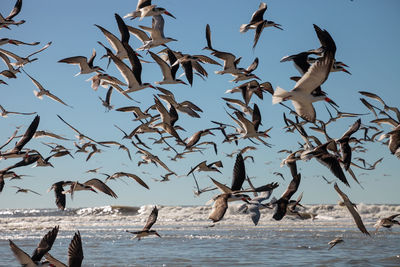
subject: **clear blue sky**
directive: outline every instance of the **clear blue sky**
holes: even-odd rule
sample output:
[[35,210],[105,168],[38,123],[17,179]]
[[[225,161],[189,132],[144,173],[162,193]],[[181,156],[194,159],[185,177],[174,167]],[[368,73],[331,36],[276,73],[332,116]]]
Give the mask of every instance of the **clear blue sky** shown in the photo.
[[[95,93],[86,80],[92,75],[73,76],[78,72],[77,66],[57,63],[62,58],[80,55],[89,57],[94,47],[98,54],[94,63],[106,69],[107,59],[99,60],[104,51],[96,42],[107,43],[102,33],[93,24],[98,24],[119,36],[114,14],[125,15],[136,8],[136,1],[53,1],[49,0],[35,1],[24,0],[21,13],[15,19],[25,19],[26,23],[10,30],[0,29],[1,36],[29,42],[41,41],[38,47],[4,45],[0,48],[25,56],[51,40],[52,46],[36,56],[40,59],[28,65],[24,69],[45,87],[74,108],[68,108],[47,98],[40,100],[33,95],[34,86],[27,76],[19,73],[18,79],[5,79],[9,86],[1,85],[0,104],[9,110],[24,112],[36,111],[41,116],[39,130],[47,130],[73,139],[76,134],[57,118],[57,113],[82,132],[97,140],[114,140],[123,142],[131,150],[133,161],[129,161],[125,152],[114,147],[107,149],[86,162],[86,155],[76,154],[74,159],[67,157],[51,159],[55,168],[37,168],[25,167],[16,169],[16,173],[33,175],[22,180],[7,181],[0,198],[0,208],[32,208],[55,207],[53,192],[46,192],[50,185],[61,180],[78,180],[82,182],[98,176],[85,174],[86,170],[102,166],[101,171],[111,174],[118,171],[135,173],[144,179],[150,187],[148,191],[126,177],[127,185],[121,181],[110,181],[109,186],[119,195],[117,200],[100,193],[78,192],[73,201],[67,198],[67,207],[156,204],[161,205],[203,205],[214,193],[193,197],[193,177],[172,177],[171,182],[161,183],[151,180],[166,172],[162,168],[151,165],[137,166],[136,162],[141,159],[130,142],[121,141],[122,134],[112,125],[117,124],[128,132],[138,125],[132,115],[114,111],[106,112],[97,96],[105,97],[106,90],[101,88]],[[206,45],[205,28],[207,23],[211,25],[213,46],[218,50],[229,51],[243,58],[239,65],[246,68],[257,56],[260,61],[256,74],[263,80],[289,90],[294,86],[288,77],[299,75],[291,62],[278,62],[284,56],[320,46],[312,25],[316,24],[330,33],[336,42],[337,49],[336,58],[350,66],[351,76],[344,73],[332,73],[323,88],[344,112],[368,113],[359,100],[361,90],[377,93],[390,105],[398,106],[400,77],[398,67],[400,56],[398,52],[400,18],[398,14],[400,3],[396,1],[267,1],[268,7],[264,17],[282,25],[284,32],[272,27],[264,30],[255,50],[251,50],[254,32],[239,33],[240,25],[249,21],[252,13],[258,8],[260,1],[160,1],[154,0],[154,4],[164,7],[177,18],[165,17],[165,35],[177,39],[168,46],[185,53],[210,55],[208,51],[200,50]],[[255,163],[246,162],[247,175],[258,177],[252,181],[257,185],[278,180],[280,186],[273,194],[279,197],[291,179],[289,169],[279,167],[283,155],[275,153],[282,148],[297,149],[300,137],[283,131],[282,112],[287,112],[283,107],[271,104],[271,96],[264,94],[264,101],[253,99],[260,107],[264,128],[274,127],[270,132],[272,149],[259,145],[258,150],[247,154],[255,157]],[[213,74],[220,66],[204,65],[210,76],[204,81],[195,75],[193,87],[178,85],[167,85],[179,101],[191,100],[205,111],[199,120],[181,113],[178,123],[188,131],[181,134],[185,138],[202,129],[213,126],[210,120],[233,123],[225,112],[222,97],[240,98],[240,95],[226,95],[224,91],[237,85],[229,82],[231,76]],[[351,188],[338,184],[350,197],[353,202],[376,203],[399,203],[399,160],[391,155],[387,147],[377,144],[367,145],[368,151],[357,155],[371,162],[384,157],[383,163],[371,172],[354,169],[365,189],[361,189],[349,176]],[[329,179],[335,179],[328,170],[314,160],[297,163],[303,178],[297,194],[304,191],[304,203],[335,203],[338,199],[336,192],[317,175],[323,175]],[[224,156],[238,147],[224,144],[219,146],[218,156],[210,149],[201,154],[192,154],[177,163],[167,159],[174,154],[154,146],[152,153],[156,154],[179,175],[187,174],[191,167],[204,160],[223,160],[223,174],[212,175],[221,182],[230,184],[234,159]],[[11,115],[0,119],[0,144],[6,141],[16,126],[23,125],[24,130],[34,117]],[[143,64],[142,81],[147,82],[161,81],[162,77],[159,67],[154,64]],[[31,140],[26,146],[37,149],[46,157],[50,150],[40,142],[58,142],[73,149],[73,142],[63,142],[48,138]],[[356,119],[343,119],[327,129],[332,138],[338,138]],[[153,104],[154,89],[147,89],[130,95],[141,102],[141,108]],[[111,101],[116,108],[136,104],[114,91]],[[43,196],[16,194],[12,185],[28,188],[40,192]],[[0,11],[5,17],[15,4],[14,0],[2,1]],[[327,120],[328,116],[323,103],[316,103],[317,118]],[[125,20],[129,26],[151,25],[151,17],[141,20]],[[211,185],[207,175],[196,173],[201,187]],[[203,140],[215,140],[219,145],[224,138],[217,132],[215,137],[207,137]],[[14,159],[0,161],[0,169],[13,164]],[[108,73],[122,79],[115,67],[110,65]],[[129,43],[136,49],[141,43],[132,35]],[[362,116],[362,123],[369,123],[373,115]],[[276,171],[284,173],[286,181],[272,174]],[[240,141],[239,148],[252,144],[248,141]],[[149,55],[141,53],[145,59],[152,60]],[[141,136],[150,145],[152,141]]]

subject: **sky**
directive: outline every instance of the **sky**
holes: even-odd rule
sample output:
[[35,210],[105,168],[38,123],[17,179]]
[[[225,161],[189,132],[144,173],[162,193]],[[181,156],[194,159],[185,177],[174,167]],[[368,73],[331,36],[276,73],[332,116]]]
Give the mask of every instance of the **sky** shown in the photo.
[[[140,156],[130,142],[122,139],[121,133],[114,124],[129,132],[140,124],[133,121],[133,115],[112,110],[106,113],[98,97],[105,97],[106,89],[101,87],[95,92],[87,80],[92,74],[73,76],[79,71],[77,66],[56,62],[63,58],[80,55],[90,57],[93,49],[98,52],[94,64],[102,67],[109,74],[124,80],[112,63],[107,70],[107,59],[100,59],[105,50],[96,42],[100,41],[109,46],[104,36],[94,24],[98,24],[118,36],[119,32],[113,13],[123,16],[137,8],[134,1],[109,1],[99,0],[77,1],[25,0],[17,20],[27,20],[23,25],[0,30],[1,38],[12,38],[27,42],[41,41],[36,47],[3,45],[1,48],[26,56],[52,40],[52,46],[35,56],[39,59],[23,68],[45,87],[72,107],[67,107],[48,98],[38,100],[33,93],[36,88],[23,72],[15,79],[1,78],[9,84],[1,86],[0,105],[11,111],[36,112],[40,117],[39,130],[50,131],[76,141],[75,133],[57,118],[57,114],[85,134],[96,140],[114,140],[127,145],[134,159],[130,161],[125,152],[114,147],[102,148],[102,152],[85,161],[87,155],[75,154],[73,159],[69,157],[55,158],[51,160],[54,167],[23,167],[14,170],[19,174],[31,175],[20,180],[8,180],[0,197],[0,208],[56,208],[54,194],[46,190],[55,182],[65,180],[84,182],[92,178],[105,179],[101,175],[84,173],[90,169],[101,167],[100,171],[109,174],[120,171],[137,174],[150,186],[149,191],[128,178],[107,183],[119,197],[115,199],[101,193],[78,192],[72,201],[67,197],[67,208],[113,205],[203,205],[217,192],[205,193],[198,197],[193,194],[194,185],[193,178],[184,174],[202,160],[223,162],[222,173],[196,173],[200,187],[212,186],[208,174],[223,183],[230,185],[234,160],[225,154],[254,143],[241,139],[237,147],[233,144],[222,144],[223,136],[217,131],[214,136],[205,136],[203,141],[215,141],[218,145],[217,156],[210,147],[202,153],[193,153],[176,163],[168,159],[175,153],[162,150],[162,146],[152,145],[151,135],[140,137],[144,142],[152,147],[151,153],[158,155],[180,177],[172,177],[170,182],[153,181],[167,172],[163,168],[152,165],[137,165]],[[239,33],[240,24],[249,23],[252,13],[259,7],[260,1],[188,1],[156,0],[152,3],[167,9],[176,19],[166,16],[164,34],[179,41],[168,43],[171,49],[191,54],[202,54],[212,57],[209,51],[201,49],[206,46],[205,31],[206,23],[211,26],[213,48],[243,57],[238,67],[246,67],[258,56],[259,64],[254,73],[264,81],[291,91],[294,84],[288,77],[299,75],[291,62],[280,63],[281,57],[320,47],[312,24],[327,30],[335,41],[337,48],[336,59],[348,64],[351,75],[341,72],[331,74],[322,87],[344,112],[365,113],[361,118],[363,124],[370,125],[374,118],[360,101],[359,91],[368,91],[378,94],[390,105],[398,107],[400,75],[398,68],[400,57],[398,51],[400,18],[398,14],[400,3],[396,1],[267,1],[268,9],[263,17],[282,25],[283,31],[275,28],[265,28],[256,47],[252,50],[254,31]],[[281,160],[287,155],[276,152],[282,149],[297,150],[302,139],[298,135],[284,131],[283,113],[289,111],[279,105],[272,105],[270,94],[264,94],[264,100],[253,98],[251,103],[258,103],[262,117],[262,129],[273,128],[269,133],[271,148],[259,144],[256,151],[245,153],[254,157],[254,163],[246,160],[246,171],[256,186],[278,181],[280,185],[273,193],[278,199],[291,180],[289,168],[280,166]],[[190,100],[204,110],[200,118],[193,118],[181,113],[177,124],[185,128],[187,132],[180,132],[184,139],[197,131],[214,126],[211,120],[234,124],[226,113],[227,108],[220,97],[241,98],[238,94],[225,94],[226,90],[240,84],[231,83],[232,76],[214,74],[222,67],[205,64],[209,76],[204,80],[195,75],[192,87],[183,85],[168,85],[162,86],[173,92],[178,101]],[[372,171],[354,170],[363,187],[355,183],[347,173],[350,189],[338,181],[340,187],[353,202],[399,204],[399,159],[391,155],[387,147],[379,143],[365,144],[367,152],[355,154],[371,163],[383,157],[383,161]],[[337,180],[328,169],[313,159],[307,162],[297,162],[303,180],[294,198],[304,191],[303,203],[335,203],[340,199],[331,184],[327,184],[320,176],[324,175],[329,180]],[[141,104],[138,104],[114,91],[110,101],[115,108],[132,105],[139,105],[143,110],[154,103],[153,96],[157,91],[149,88],[130,95]],[[0,143],[4,143],[14,131],[20,125],[22,134],[35,116],[10,115],[0,119]],[[36,149],[45,156],[50,155],[50,149],[41,142],[56,142],[74,150],[73,141],[61,141],[50,138],[38,138],[30,141],[26,147]],[[345,118],[328,126],[328,135],[338,139],[357,118]],[[154,63],[143,64],[142,81],[153,83],[162,79],[160,68]],[[325,121],[330,118],[323,103],[314,103],[318,118]],[[5,17],[14,6],[15,0],[2,1],[0,12]],[[125,19],[126,24],[136,27],[140,25],[151,26],[151,18],[147,17],[140,21]],[[32,189],[42,195],[15,193],[13,186]],[[15,163],[15,159],[0,160],[0,170]],[[135,50],[142,44],[131,34],[130,44]],[[153,61],[147,52],[139,52],[145,60]],[[272,173],[281,171],[285,180]],[[324,140],[320,134],[306,130]],[[150,50],[157,53],[161,48],[157,47]],[[391,127],[382,126],[386,133]],[[363,133],[359,132],[354,136],[361,137]],[[1,70],[6,67],[0,62]]]

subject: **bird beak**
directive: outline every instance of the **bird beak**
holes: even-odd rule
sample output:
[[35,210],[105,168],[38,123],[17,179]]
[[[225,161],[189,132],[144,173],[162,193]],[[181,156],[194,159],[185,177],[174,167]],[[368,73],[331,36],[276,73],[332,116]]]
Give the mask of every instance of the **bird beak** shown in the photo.
[[162,237],[156,232],[155,231],[155,235],[159,237],[160,238]]
[[341,68],[343,69],[340,71],[345,72],[351,75],[351,73],[347,70],[345,68]]
[[347,67],[349,68],[349,66],[342,62],[340,62],[340,66]]
[[175,20],[176,18],[176,17],[167,11],[166,11],[163,13],[169,16],[174,18]]
[[258,76],[254,76],[255,79],[261,80]]
[[281,30],[283,30],[283,27],[282,29],[280,24],[274,24],[273,26]]
[[332,105],[337,106],[335,107],[339,107],[334,101],[327,97],[326,96],[325,101]]
[[144,57],[139,54],[140,53],[135,52],[136,56],[142,58]]

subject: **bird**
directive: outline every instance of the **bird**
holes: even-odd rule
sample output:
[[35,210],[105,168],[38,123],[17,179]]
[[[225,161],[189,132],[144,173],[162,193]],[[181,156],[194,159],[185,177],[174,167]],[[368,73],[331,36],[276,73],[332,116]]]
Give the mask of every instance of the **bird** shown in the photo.
[[96,52],[94,48],[91,56],[88,61],[87,57],[81,56],[75,56],[62,59],[57,62],[61,63],[64,63],[76,65],[79,65],[80,70],[81,71],[74,76],[77,76],[83,74],[88,74],[94,72],[95,72],[99,73],[104,71],[101,67],[92,65],[95,57],[96,57]]
[[53,184],[52,185],[48,190],[47,192],[49,192],[54,189],[55,195],[55,202],[59,210],[64,210],[66,206],[66,197],[64,192],[65,192],[63,187],[66,186],[71,185],[75,182],[69,181],[60,181]]
[[20,192],[25,193],[31,192],[38,195],[42,195],[38,193],[37,192],[30,189],[18,187],[19,186],[11,186],[18,189],[16,192],[17,193],[22,193]]
[[30,59],[30,57],[48,48],[52,43],[53,42],[49,42],[42,48],[32,53],[25,57],[21,57],[9,51],[2,49],[0,49],[0,52],[16,60],[16,62],[11,62],[10,64],[15,67],[23,67],[27,64],[37,60],[39,58],[36,58]]
[[53,100],[62,104],[66,106],[71,107],[58,97],[53,94],[48,90],[47,90],[36,80],[31,76],[23,69],[23,71],[31,80],[34,84],[39,90],[40,91],[33,90],[34,94],[37,98],[42,99],[44,95],[45,96],[46,96]]
[[138,51],[145,50],[156,47],[162,45],[164,45],[172,41],[177,41],[176,39],[168,37],[165,37],[164,32],[164,20],[162,16],[163,15],[156,15],[152,17],[152,26],[151,28],[143,26],[138,26],[145,31],[149,32],[150,34],[150,38],[149,38],[146,33],[147,38],[143,36],[144,35],[137,32],[138,31],[131,31],[133,30],[129,31],[137,36],[143,43],[142,47],[137,48]]
[[262,201],[268,200],[272,193],[273,189],[269,190],[271,191],[263,191],[259,196],[255,197],[250,200],[246,200],[244,204],[238,208],[238,212],[246,211],[246,213],[249,213],[252,220],[255,226],[257,225],[261,216],[260,211],[260,207],[265,207],[269,208],[269,206],[261,203],[264,202]]
[[314,24],[314,28],[322,46],[325,48],[324,55],[319,60],[312,64],[308,70],[297,82],[293,89],[289,92],[288,92],[278,86],[275,90],[272,99],[272,103],[276,104],[286,100],[292,100],[292,102],[298,115],[308,122],[315,122],[316,118],[316,113],[312,103],[318,101],[324,100],[331,104],[336,105],[322,90],[317,93],[312,94],[314,90],[327,80],[333,63],[336,50],[336,45],[330,34],[325,30],[321,30],[318,26]]
[[52,265],[49,266],[64,267],[80,267],[82,263],[84,257],[83,252],[81,236],[79,231],[77,231],[74,235],[69,245],[68,250],[68,265],[66,265],[61,262],[53,257],[50,253],[46,253],[45,256],[46,260]]
[[255,29],[255,35],[253,45],[253,49],[254,49],[264,28],[269,27],[274,27],[279,29],[282,30],[281,25],[276,23],[272,21],[264,20],[263,17],[264,14],[267,9],[267,4],[263,2],[259,5],[258,11],[257,9],[252,15],[250,22],[247,24],[242,24],[240,27],[240,32],[243,33],[248,31],[248,29]]
[[70,193],[72,198],[75,191],[91,191],[97,193],[96,189],[114,198],[118,197],[111,188],[108,187],[105,183],[100,180],[96,178],[93,178],[83,183],[79,183],[78,181],[72,183],[69,190],[62,192],[65,194]]
[[138,241],[142,239],[141,238],[151,235],[155,235],[161,238],[157,231],[153,230],[150,230],[151,228],[157,220],[158,214],[158,210],[156,206],[155,205],[150,214],[143,229],[139,231],[130,231],[126,230],[126,232],[137,235],[134,237],[139,239],[138,240]]
[[361,123],[361,119],[359,119],[342,135],[343,136],[339,139],[335,141],[340,144],[341,156],[342,154],[341,161],[344,165],[344,169],[347,170],[349,169],[351,162],[352,155],[352,151],[350,146],[349,143],[351,135],[355,133],[360,127]]
[[164,8],[158,7],[156,5],[152,5],[150,0],[139,0],[137,6],[136,10],[133,11],[125,15],[124,18],[130,18],[131,20],[140,17],[139,21],[140,20],[147,16],[152,16],[164,14],[172,17],[176,18]]
[[13,18],[19,14],[21,10],[22,6],[22,0],[17,0],[13,8],[8,16],[4,18],[4,17],[0,15],[0,29],[4,27],[5,28],[9,28],[8,25],[19,25],[25,23],[25,20],[18,21],[14,21]]
[[171,66],[169,66],[167,62],[166,62],[157,55],[150,51],[149,52],[152,58],[154,59],[161,69],[163,76],[163,80],[155,83],[160,85],[165,84],[187,84],[183,81],[175,78],[179,65],[172,66],[175,63],[176,59],[175,55],[173,54],[171,50],[168,49],[168,55]]
[[133,179],[142,186],[146,188],[147,189],[149,189],[148,185],[138,176],[134,174],[125,172],[115,172],[115,173],[106,178],[106,182],[110,180],[116,179],[122,177],[128,177]]
[[22,266],[32,267],[35,266],[43,266],[39,265],[41,260],[46,253],[50,251],[57,236],[59,230],[59,226],[56,226],[46,234],[44,236],[40,241],[33,253],[32,256],[30,256],[15,244],[13,241],[9,240],[9,245],[14,255]]
[[400,221],[394,219],[396,218],[396,217],[400,215],[400,214],[393,214],[395,215],[391,215],[391,216],[379,219],[374,225],[375,229],[376,227],[375,233],[377,233],[380,227],[384,227],[389,229],[390,228],[394,225],[396,224],[400,225]]
[[336,245],[345,241],[340,237],[338,237],[328,242],[328,244],[331,246],[327,249],[329,250],[331,249]]
[[207,162],[206,160],[201,162],[195,166],[191,168],[187,175],[188,176],[196,170],[199,172],[203,171],[212,172],[210,171],[215,171],[221,173],[219,169],[217,169],[223,167],[223,165],[221,161],[216,161],[209,164],[205,163]]
[[242,154],[238,153],[236,157],[235,163],[233,169],[232,183],[230,187],[224,185],[211,178],[212,182],[224,193],[218,195],[211,200],[214,202],[211,213],[210,213],[208,218],[214,222],[214,223],[220,221],[224,216],[228,207],[228,202],[238,200],[250,200],[250,197],[240,191],[242,188],[243,183],[246,178],[246,173],[245,166]]
[[357,226],[361,232],[369,236],[370,236],[369,232],[367,230],[364,225],[362,220],[359,214],[354,207],[354,205],[350,200],[346,194],[341,191],[336,182],[334,185],[334,188],[342,199],[343,203],[346,207],[350,213],[354,220]]

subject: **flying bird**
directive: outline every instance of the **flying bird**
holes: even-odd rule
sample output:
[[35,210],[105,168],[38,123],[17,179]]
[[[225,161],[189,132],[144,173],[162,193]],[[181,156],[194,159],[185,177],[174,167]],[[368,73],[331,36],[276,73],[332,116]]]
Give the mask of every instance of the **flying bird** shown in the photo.
[[155,205],[147,220],[145,225],[143,229],[139,231],[130,231],[126,230],[126,232],[137,235],[134,237],[139,239],[138,240],[138,241],[142,239],[141,238],[151,235],[155,235],[159,237],[162,237],[154,230],[150,230],[151,228],[157,220],[158,214],[158,210],[156,206]]

